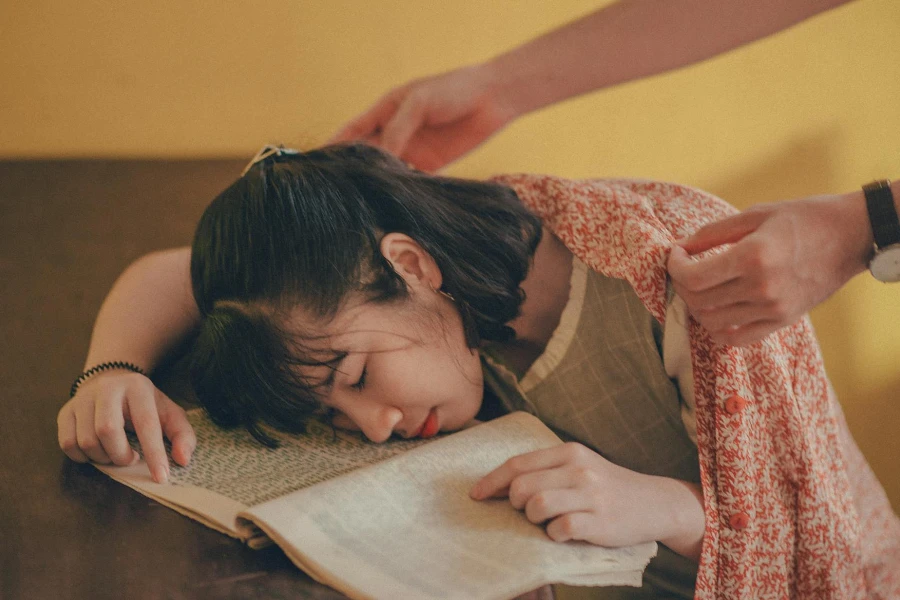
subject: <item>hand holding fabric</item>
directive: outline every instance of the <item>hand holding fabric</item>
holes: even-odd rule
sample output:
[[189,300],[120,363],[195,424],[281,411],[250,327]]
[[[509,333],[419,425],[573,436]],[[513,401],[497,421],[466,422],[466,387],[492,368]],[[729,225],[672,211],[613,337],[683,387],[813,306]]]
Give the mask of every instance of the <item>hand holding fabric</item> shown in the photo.
[[[754,206],[742,213],[705,226],[673,248],[668,261],[668,267],[676,293],[684,299],[693,317],[720,343],[743,346],[757,342],[773,331],[796,322],[802,315],[832,294],[852,277],[865,269],[872,246],[872,238],[862,194],[858,192],[839,196],[822,196],[786,202]],[[694,259],[690,256],[724,244],[735,244],[720,253]]]

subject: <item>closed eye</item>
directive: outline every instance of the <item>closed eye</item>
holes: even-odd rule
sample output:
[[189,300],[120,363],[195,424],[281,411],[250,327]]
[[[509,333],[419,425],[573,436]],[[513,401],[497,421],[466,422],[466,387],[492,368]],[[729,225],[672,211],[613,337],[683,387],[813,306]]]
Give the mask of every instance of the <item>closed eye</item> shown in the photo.
[[351,385],[352,388],[360,392],[365,386],[367,375],[367,366],[364,366],[361,374],[359,380],[355,383]]

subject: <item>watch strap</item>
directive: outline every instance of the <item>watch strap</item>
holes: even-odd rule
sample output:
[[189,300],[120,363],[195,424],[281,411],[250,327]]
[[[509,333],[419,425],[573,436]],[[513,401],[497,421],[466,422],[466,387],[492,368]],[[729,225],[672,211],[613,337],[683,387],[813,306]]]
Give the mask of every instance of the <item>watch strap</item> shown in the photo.
[[900,223],[890,186],[890,182],[886,180],[880,180],[862,186],[864,193],[876,248],[882,249],[894,244],[900,243]]

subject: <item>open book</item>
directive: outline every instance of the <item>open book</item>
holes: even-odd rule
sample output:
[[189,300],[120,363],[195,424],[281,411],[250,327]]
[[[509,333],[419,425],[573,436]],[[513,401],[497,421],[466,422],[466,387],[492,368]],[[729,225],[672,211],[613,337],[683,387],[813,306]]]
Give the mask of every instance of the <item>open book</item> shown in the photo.
[[258,547],[274,541],[296,565],[317,580],[357,599],[442,598],[504,600],[552,582],[579,585],[640,585],[643,570],[656,552],[655,542],[614,550],[579,542],[556,543],[505,500],[474,501],[467,494],[477,480],[512,456],[562,443],[541,421],[525,413],[515,413],[433,440],[394,441],[374,445],[355,433],[336,431],[324,423],[311,420],[305,435],[270,432],[281,444],[277,450],[266,449],[243,430],[221,430],[199,410],[188,412],[199,441],[189,467],[171,466],[170,484],[154,484],[144,461],[128,467],[97,466],[122,483],[210,527]]

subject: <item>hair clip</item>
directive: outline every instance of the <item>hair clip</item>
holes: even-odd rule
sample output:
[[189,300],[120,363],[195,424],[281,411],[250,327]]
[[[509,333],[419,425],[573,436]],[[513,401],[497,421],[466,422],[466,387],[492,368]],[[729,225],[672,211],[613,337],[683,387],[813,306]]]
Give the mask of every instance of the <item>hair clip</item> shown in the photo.
[[265,145],[257,152],[241,173],[240,177],[242,177],[256,164],[271,156],[294,155],[301,153],[298,150],[284,147],[283,145],[273,146],[275,145]]

